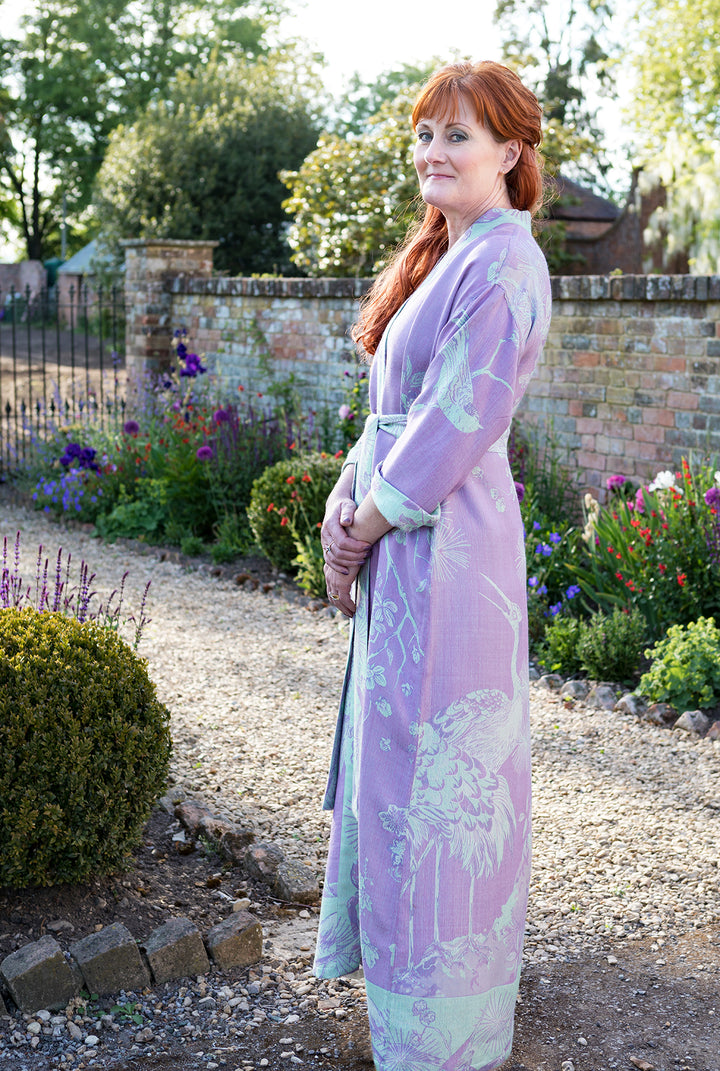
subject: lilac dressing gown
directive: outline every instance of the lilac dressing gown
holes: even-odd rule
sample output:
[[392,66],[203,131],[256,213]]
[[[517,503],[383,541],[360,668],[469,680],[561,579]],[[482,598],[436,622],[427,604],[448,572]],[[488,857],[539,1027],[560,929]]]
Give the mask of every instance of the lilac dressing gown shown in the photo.
[[394,317],[379,346],[370,377],[371,416],[348,460],[355,463],[354,496],[358,504],[371,489],[378,509],[395,527],[375,545],[359,577],[357,603],[325,806],[334,811],[314,970],[319,977],[338,977],[364,967],[374,1058],[379,1071],[460,1071],[495,1068],[510,1054],[528,891],[531,848],[531,812],[526,585],[523,528],[506,449],[510,422],[545,342],[552,308],[545,260],[531,235],[529,213],[495,208],[483,215],[449,251]]

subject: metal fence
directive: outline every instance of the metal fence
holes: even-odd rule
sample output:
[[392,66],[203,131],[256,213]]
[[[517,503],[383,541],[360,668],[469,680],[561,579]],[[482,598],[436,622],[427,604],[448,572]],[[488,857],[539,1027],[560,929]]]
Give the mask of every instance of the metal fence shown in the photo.
[[59,432],[82,424],[104,429],[122,422],[126,404],[124,292],[96,290],[82,286],[35,291],[0,293],[0,477],[6,476],[26,463],[38,446]]

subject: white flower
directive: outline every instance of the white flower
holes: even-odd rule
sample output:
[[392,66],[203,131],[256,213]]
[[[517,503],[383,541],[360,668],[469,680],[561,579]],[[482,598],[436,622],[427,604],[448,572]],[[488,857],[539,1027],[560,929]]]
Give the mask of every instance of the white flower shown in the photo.
[[716,484],[720,487],[720,470],[716,471],[714,476]]
[[649,485],[648,490],[652,492],[656,491],[673,490],[679,493],[683,492],[676,484],[676,478],[674,473],[668,470],[665,470],[657,474],[653,482]]

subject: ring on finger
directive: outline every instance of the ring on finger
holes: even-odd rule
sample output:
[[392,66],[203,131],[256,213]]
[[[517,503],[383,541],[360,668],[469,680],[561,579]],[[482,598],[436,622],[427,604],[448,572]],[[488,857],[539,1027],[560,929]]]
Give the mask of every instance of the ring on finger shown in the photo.
[[333,601],[337,601],[339,599],[339,595],[330,593],[327,594],[329,594],[329,598]]

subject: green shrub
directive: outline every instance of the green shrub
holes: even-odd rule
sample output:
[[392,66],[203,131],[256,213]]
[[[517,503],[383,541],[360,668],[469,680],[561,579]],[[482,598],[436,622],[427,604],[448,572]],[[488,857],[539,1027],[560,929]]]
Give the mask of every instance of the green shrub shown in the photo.
[[713,618],[702,617],[686,626],[678,625],[671,626],[664,637],[645,653],[652,661],[651,667],[641,678],[637,690],[651,701],[669,703],[679,711],[711,707],[720,701],[720,632]]
[[546,627],[543,641],[540,647],[540,661],[547,672],[558,673],[568,677],[578,673],[582,667],[580,658],[578,654],[578,644],[581,632],[581,621],[577,618],[557,616]]
[[290,572],[297,570],[296,558],[307,537],[315,536],[323,519],[326,499],[338,479],[342,465],[341,456],[307,452],[286,460],[280,461],[266,469],[254,482],[248,509],[248,516],[254,536],[261,551],[276,568]]
[[577,646],[577,652],[582,668],[592,679],[624,683],[632,681],[639,671],[644,647],[648,636],[647,621],[637,608],[627,612],[617,609],[610,614],[594,613],[589,620],[581,623]]
[[144,663],[114,631],[57,614],[11,608],[0,610],[0,885],[20,887],[80,882],[116,869],[137,842],[152,805],[165,784],[170,758],[169,713],[157,698]]

